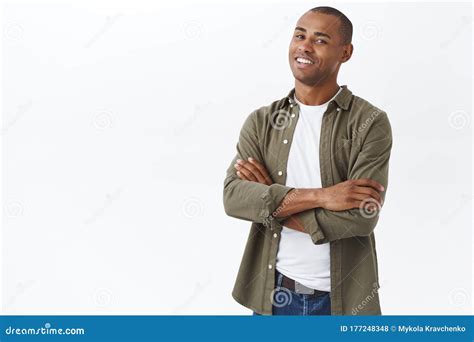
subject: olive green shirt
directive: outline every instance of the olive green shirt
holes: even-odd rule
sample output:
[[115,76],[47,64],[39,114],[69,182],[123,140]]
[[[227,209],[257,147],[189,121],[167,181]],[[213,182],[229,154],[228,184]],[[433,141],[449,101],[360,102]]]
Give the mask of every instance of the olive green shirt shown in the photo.
[[[276,217],[276,210],[292,187],[286,186],[286,169],[293,135],[299,116],[299,108],[294,99],[294,88],[287,96],[252,112],[247,118],[240,132],[236,155],[228,168],[224,183],[223,200],[226,214],[232,217],[252,222],[243,256],[232,293],[233,298],[242,305],[260,314],[271,315],[275,285],[274,280],[276,259],[284,217]],[[315,208],[295,214],[314,244],[330,243],[331,315],[380,315],[378,268],[374,232],[381,211],[369,212],[359,208],[343,211],[333,211],[322,208]],[[319,156],[307,156],[320,159],[320,172],[322,187],[328,187],[350,179],[370,178],[382,184],[386,189],[380,194],[384,200],[388,183],[389,160],[392,144],[391,126],[386,113],[360,97],[354,95],[344,84],[341,91],[328,105],[322,119]],[[253,157],[264,164],[274,182],[271,186],[239,179],[234,168],[237,159],[245,159]]]

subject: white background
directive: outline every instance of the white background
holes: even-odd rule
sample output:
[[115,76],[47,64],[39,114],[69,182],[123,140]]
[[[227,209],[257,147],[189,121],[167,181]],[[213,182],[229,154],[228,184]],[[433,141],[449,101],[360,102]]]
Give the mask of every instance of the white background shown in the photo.
[[380,294],[383,314],[470,314],[472,310],[472,181],[472,100],[472,12],[469,4],[399,3],[238,2],[222,3],[174,2],[170,3],[77,1],[57,3],[4,3],[2,9],[2,147],[2,314],[250,314],[249,310],[234,302],[231,293],[249,230],[249,223],[225,216],[222,199],[224,173],[234,155],[239,131],[249,112],[284,96],[294,85],[287,58],[290,37],[299,16],[312,7],[329,4],[343,11],[354,24],[354,55],[341,69],[338,82],[389,113],[394,137],[387,197],[376,232],[381,287]]

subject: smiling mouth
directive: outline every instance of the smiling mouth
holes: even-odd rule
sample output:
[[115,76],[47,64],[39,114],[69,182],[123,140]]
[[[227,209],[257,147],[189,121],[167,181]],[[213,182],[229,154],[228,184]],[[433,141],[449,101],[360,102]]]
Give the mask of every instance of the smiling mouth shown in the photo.
[[303,65],[310,65],[314,64],[314,61],[311,60],[306,58],[300,57],[296,57],[295,59],[298,64]]

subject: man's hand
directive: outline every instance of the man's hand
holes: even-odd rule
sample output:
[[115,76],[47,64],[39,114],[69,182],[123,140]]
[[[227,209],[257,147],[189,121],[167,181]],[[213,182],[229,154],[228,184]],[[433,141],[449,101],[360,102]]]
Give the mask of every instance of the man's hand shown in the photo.
[[269,174],[265,167],[258,161],[252,158],[248,158],[248,161],[238,159],[236,164],[233,166],[238,170],[237,174],[241,179],[251,181],[257,182],[262,184],[269,185],[273,184],[273,181],[269,175]]
[[321,199],[323,208],[335,211],[340,211],[364,207],[367,209],[373,210],[380,209],[383,203],[380,192],[384,191],[384,187],[376,181],[369,179],[357,179],[355,180],[348,180],[326,188],[322,188],[322,199]]
[[[259,162],[252,158],[249,158],[248,161],[238,159],[236,164],[233,166],[238,170],[237,175],[243,180],[253,181],[268,185],[270,185],[274,183],[265,167]],[[302,224],[296,216],[290,216],[282,222],[282,225],[295,230],[302,232],[306,232]]]

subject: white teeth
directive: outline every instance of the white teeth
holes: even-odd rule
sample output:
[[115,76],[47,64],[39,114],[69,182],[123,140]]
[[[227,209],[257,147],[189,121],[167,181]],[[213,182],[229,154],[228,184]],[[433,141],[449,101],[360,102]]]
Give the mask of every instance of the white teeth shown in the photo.
[[297,62],[307,64],[314,64],[313,62],[307,59],[303,58],[297,58]]

